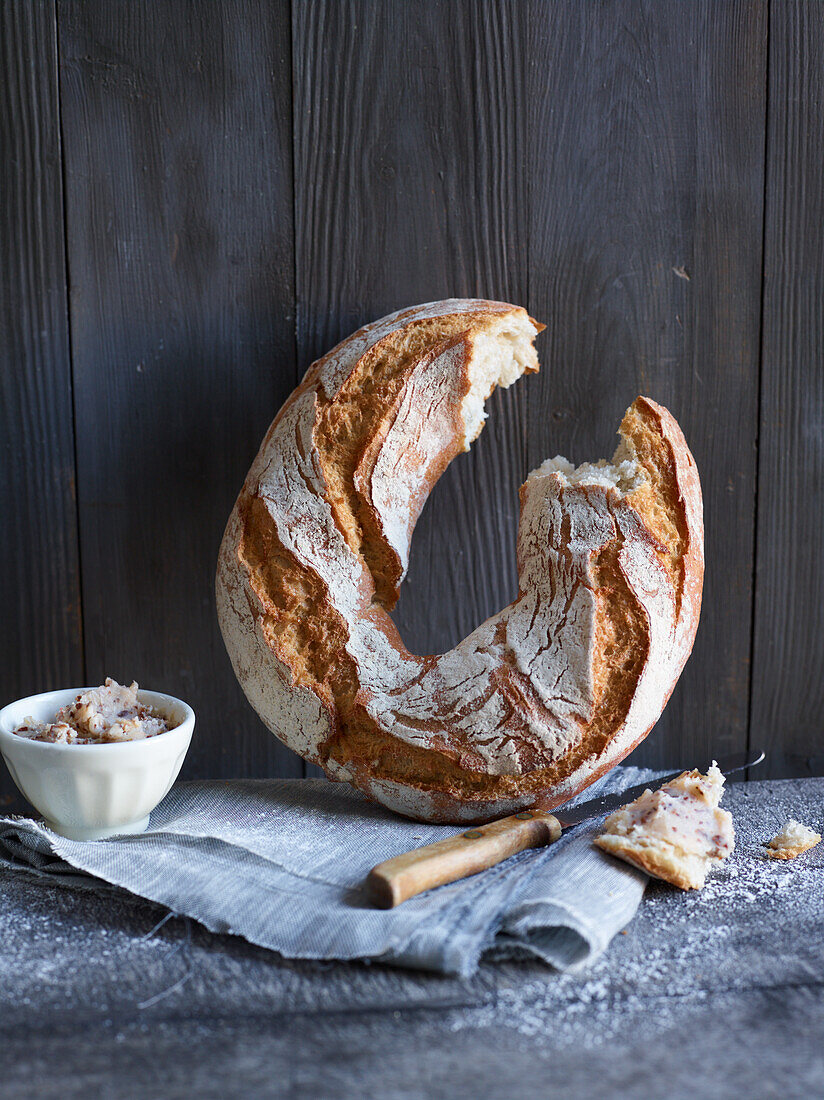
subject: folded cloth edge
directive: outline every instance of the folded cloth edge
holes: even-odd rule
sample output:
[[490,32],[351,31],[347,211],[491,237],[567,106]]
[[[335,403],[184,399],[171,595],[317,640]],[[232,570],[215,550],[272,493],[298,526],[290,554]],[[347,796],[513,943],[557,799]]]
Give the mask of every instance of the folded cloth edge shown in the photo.
[[[611,914],[609,928],[599,929],[597,920],[586,920],[558,900],[526,897],[555,854],[546,849],[522,853],[485,872],[406,903],[403,909],[418,903],[413,919],[398,920],[394,932],[371,919],[379,914],[359,907],[346,916],[365,925],[359,934],[338,936],[333,923],[341,918],[340,905],[327,923],[330,927],[327,951],[313,928],[311,906],[331,901],[332,886],[308,873],[305,886],[288,896],[296,872],[240,846],[242,865],[253,897],[260,903],[268,894],[276,900],[271,905],[259,904],[237,921],[227,911],[224,898],[231,895],[234,875],[230,841],[194,835],[190,854],[200,873],[180,860],[178,878],[170,884],[159,875],[142,877],[136,889],[135,873],[124,872],[116,859],[90,859],[89,853],[133,852],[157,852],[161,843],[181,854],[187,847],[186,834],[164,832],[163,826],[142,835],[84,844],[62,838],[31,818],[0,818],[0,861],[11,868],[27,870],[70,887],[92,885],[74,880],[89,874],[100,889],[119,888],[197,920],[213,933],[239,935],[286,958],[364,960],[471,976],[483,957],[495,958],[506,952],[532,955],[563,970],[578,969],[600,955],[618,930]],[[594,858],[613,864],[583,837],[569,834],[559,846],[577,845],[575,860],[590,864]],[[295,920],[294,935],[272,934],[271,920],[288,918],[283,896],[296,901],[302,917]],[[626,867],[626,884],[631,884],[628,920],[639,904],[647,877]],[[608,785],[616,789],[654,776],[632,768]],[[36,855],[47,858],[49,853],[62,862],[55,866],[37,866]],[[274,866],[283,880],[272,886],[267,880]],[[597,886],[599,867],[589,869],[591,882]],[[203,872],[212,863],[215,867],[214,877]],[[310,939],[302,945],[299,935],[308,931]],[[304,781],[273,781],[274,786]]]

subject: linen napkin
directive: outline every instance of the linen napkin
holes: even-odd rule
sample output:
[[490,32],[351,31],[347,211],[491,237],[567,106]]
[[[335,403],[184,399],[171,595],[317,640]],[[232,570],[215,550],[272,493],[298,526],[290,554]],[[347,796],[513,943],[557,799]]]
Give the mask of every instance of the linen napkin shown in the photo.
[[[590,843],[598,823],[580,824],[548,848],[525,851],[478,875],[435,889],[388,911],[371,907],[362,884],[372,865],[410,849],[454,834],[460,827],[426,825],[408,821],[369,801],[348,786],[317,779],[179,783],[153,813],[146,833],[91,842],[68,841],[32,819],[0,817],[0,864],[87,888],[105,890],[114,885],[199,921],[213,932],[236,934],[291,959],[370,960],[470,977],[483,957],[534,955],[563,971],[580,969],[598,956],[635,913],[647,882],[645,874],[602,853]],[[580,801],[650,779],[657,773],[619,767],[580,796]]]

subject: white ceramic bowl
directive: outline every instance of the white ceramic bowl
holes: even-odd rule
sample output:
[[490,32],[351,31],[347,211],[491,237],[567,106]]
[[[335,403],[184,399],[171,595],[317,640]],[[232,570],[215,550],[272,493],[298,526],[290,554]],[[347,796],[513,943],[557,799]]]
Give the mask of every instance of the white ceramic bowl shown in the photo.
[[57,711],[87,688],[76,688],[48,692],[19,700],[0,710],[0,751],[18,788],[43,816],[49,828],[73,840],[96,840],[112,835],[144,832],[151,812],[170,789],[181,768],[196,723],[193,709],[181,700],[162,693],[139,689],[139,701],[152,707],[175,727],[153,737],[133,741],[92,745],[75,745],[36,741],[11,732],[29,716],[41,721],[52,721]]

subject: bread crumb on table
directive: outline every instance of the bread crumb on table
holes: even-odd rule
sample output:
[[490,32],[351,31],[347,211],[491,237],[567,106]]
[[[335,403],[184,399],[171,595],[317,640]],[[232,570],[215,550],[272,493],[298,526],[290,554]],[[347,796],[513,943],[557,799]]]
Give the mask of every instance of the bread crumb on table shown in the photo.
[[790,819],[776,836],[766,843],[768,857],[773,859],[788,860],[793,859],[814,847],[822,840],[822,835],[794,819]]

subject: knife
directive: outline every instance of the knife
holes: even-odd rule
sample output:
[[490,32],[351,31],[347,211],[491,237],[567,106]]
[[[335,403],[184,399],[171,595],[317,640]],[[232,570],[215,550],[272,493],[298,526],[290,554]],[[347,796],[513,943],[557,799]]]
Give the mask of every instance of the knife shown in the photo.
[[[424,891],[480,872],[525,849],[548,845],[559,839],[564,829],[608,813],[632,801],[648,789],[655,790],[681,774],[685,769],[680,769],[617,793],[607,794],[568,808],[562,807],[551,813],[538,809],[527,810],[485,825],[472,828],[448,838],[413,850],[378,864],[370,871],[365,884],[370,900],[378,907],[391,908]],[[716,762],[726,777],[764,761],[764,752],[743,752],[727,755]]]

